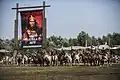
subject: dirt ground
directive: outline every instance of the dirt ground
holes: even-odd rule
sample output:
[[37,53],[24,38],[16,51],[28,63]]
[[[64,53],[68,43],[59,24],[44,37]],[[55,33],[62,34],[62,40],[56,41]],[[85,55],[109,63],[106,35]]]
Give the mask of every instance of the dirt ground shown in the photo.
[[120,64],[112,64],[114,65],[110,66],[105,65],[104,67],[96,66],[91,66],[93,67],[87,66],[61,66],[51,67],[53,66],[47,67],[27,67],[23,66],[19,67],[15,66],[0,66],[0,80],[120,80]]

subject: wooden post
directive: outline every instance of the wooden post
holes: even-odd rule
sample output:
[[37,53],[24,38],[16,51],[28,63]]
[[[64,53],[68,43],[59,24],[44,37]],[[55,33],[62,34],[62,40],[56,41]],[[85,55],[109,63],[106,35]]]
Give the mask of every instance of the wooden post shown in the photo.
[[87,47],[87,36],[85,42],[85,47]]
[[16,47],[16,18],[14,21],[14,50]]
[[15,42],[14,47],[14,51],[13,55],[14,61],[13,63],[15,64],[17,60],[16,61],[16,56],[18,52],[17,47],[16,48],[17,44],[17,42],[16,44],[17,40],[16,37],[18,32],[16,31],[19,31],[15,28],[17,27],[16,22],[16,18],[14,21],[14,44]]
[[47,18],[45,18],[45,48],[47,48]]
[[45,1],[43,1],[43,48],[46,48],[46,44],[45,46],[46,42],[46,32],[45,19]]
[[18,8],[19,4],[17,2],[16,6],[17,10],[16,8],[16,14],[15,27],[15,37],[14,35],[15,43],[15,49],[18,49]]
[[110,35],[109,38],[109,42],[108,40],[109,47],[111,45],[110,42]]
[[87,40],[87,34],[86,32],[85,39],[86,39],[85,42],[85,47],[87,47],[87,43],[88,45]]
[[108,40],[109,50],[109,55],[110,53],[110,44],[111,46],[110,41],[110,35],[109,37],[109,42]]

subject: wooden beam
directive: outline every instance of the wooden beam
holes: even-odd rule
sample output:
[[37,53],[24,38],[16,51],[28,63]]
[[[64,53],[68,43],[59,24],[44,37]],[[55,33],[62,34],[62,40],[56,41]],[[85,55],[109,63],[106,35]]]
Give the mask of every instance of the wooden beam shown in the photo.
[[17,12],[25,12],[36,11],[42,11],[44,9],[36,9],[32,10],[22,10]]
[[28,7],[24,7],[12,8],[13,9],[24,9],[35,8],[41,8],[46,7],[50,7],[50,5],[46,5],[42,6],[34,6]]

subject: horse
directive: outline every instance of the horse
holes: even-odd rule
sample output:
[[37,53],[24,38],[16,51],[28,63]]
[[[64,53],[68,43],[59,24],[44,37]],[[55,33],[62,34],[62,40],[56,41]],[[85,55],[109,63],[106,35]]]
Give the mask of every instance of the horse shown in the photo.
[[32,64],[32,57],[30,56],[28,56],[28,66],[31,62]]
[[36,67],[38,63],[38,59],[36,55],[33,55],[32,58],[31,62],[32,62]]
[[19,67],[22,61],[22,58],[20,57],[18,58],[17,59],[17,64]]
[[41,54],[39,54],[38,56],[37,54],[38,62],[40,65],[40,66],[44,66],[44,56]]
[[80,54],[79,53],[75,54],[77,53],[72,53],[71,58],[72,56],[72,63],[74,63],[76,65],[77,62],[79,65],[80,61]]
[[89,53],[88,57],[89,61],[89,64],[92,66],[96,66],[98,61],[98,57],[96,52],[95,54],[94,50],[93,52]]
[[8,64],[13,64],[13,61],[14,57],[9,57],[8,62]]
[[44,57],[44,61],[47,65],[48,66],[52,65],[51,64],[52,57],[46,53],[45,53]]
[[22,61],[22,56],[19,52],[17,56],[16,55],[17,59],[17,64],[19,67]]
[[94,64],[95,66],[99,66],[100,59],[99,58],[99,54],[95,53],[94,55],[93,53]]
[[4,58],[3,56],[3,62],[4,64],[8,64],[9,60],[9,56],[5,56]]
[[60,53],[59,55],[58,53],[58,62],[60,62],[60,66],[64,66],[63,65],[66,60],[65,61],[65,56]]
[[22,64],[27,64],[28,62],[28,57],[25,55],[23,55],[22,60]]
[[102,66],[104,65],[105,58],[103,54],[99,54],[99,65],[103,65]]
[[66,59],[64,55],[65,55],[65,53],[62,49],[62,51],[59,51],[58,54],[58,61],[60,64],[58,65],[63,66],[64,64],[65,62],[66,64]]
[[88,56],[88,65],[92,66],[93,61],[93,57],[91,53],[90,55],[89,52],[87,56]]
[[82,62],[83,62],[85,66],[87,62],[87,66],[88,65],[89,61],[88,53],[83,53],[82,55],[81,53],[82,58]]
[[53,67],[55,64],[57,67],[58,63],[58,55],[54,54],[56,55],[52,55],[52,63]]
[[109,52],[108,51],[105,55],[105,63],[106,61],[108,65],[110,65],[112,61],[112,60],[111,56]]
[[71,65],[72,65],[72,58],[70,54],[69,53],[69,56],[67,52],[65,55],[65,61],[66,59],[65,65],[68,65],[66,64]]

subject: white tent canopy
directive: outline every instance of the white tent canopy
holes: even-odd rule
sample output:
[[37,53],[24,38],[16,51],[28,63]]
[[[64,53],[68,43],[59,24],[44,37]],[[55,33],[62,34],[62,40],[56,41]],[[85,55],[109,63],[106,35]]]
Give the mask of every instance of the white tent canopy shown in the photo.
[[72,49],[76,50],[81,49],[87,49],[89,47],[77,46],[72,46]]
[[107,45],[101,45],[100,44],[99,49],[109,49],[111,48]]
[[0,52],[2,53],[11,52],[6,50],[4,50],[6,49],[1,49]]
[[73,50],[71,49],[75,50],[82,49],[86,49],[90,47],[77,46],[71,46],[69,47],[56,48],[54,49],[61,50]]
[[112,49],[120,49],[120,46],[115,47],[111,48]]
[[61,48],[57,48],[57,50],[71,50],[71,47],[63,47]]

